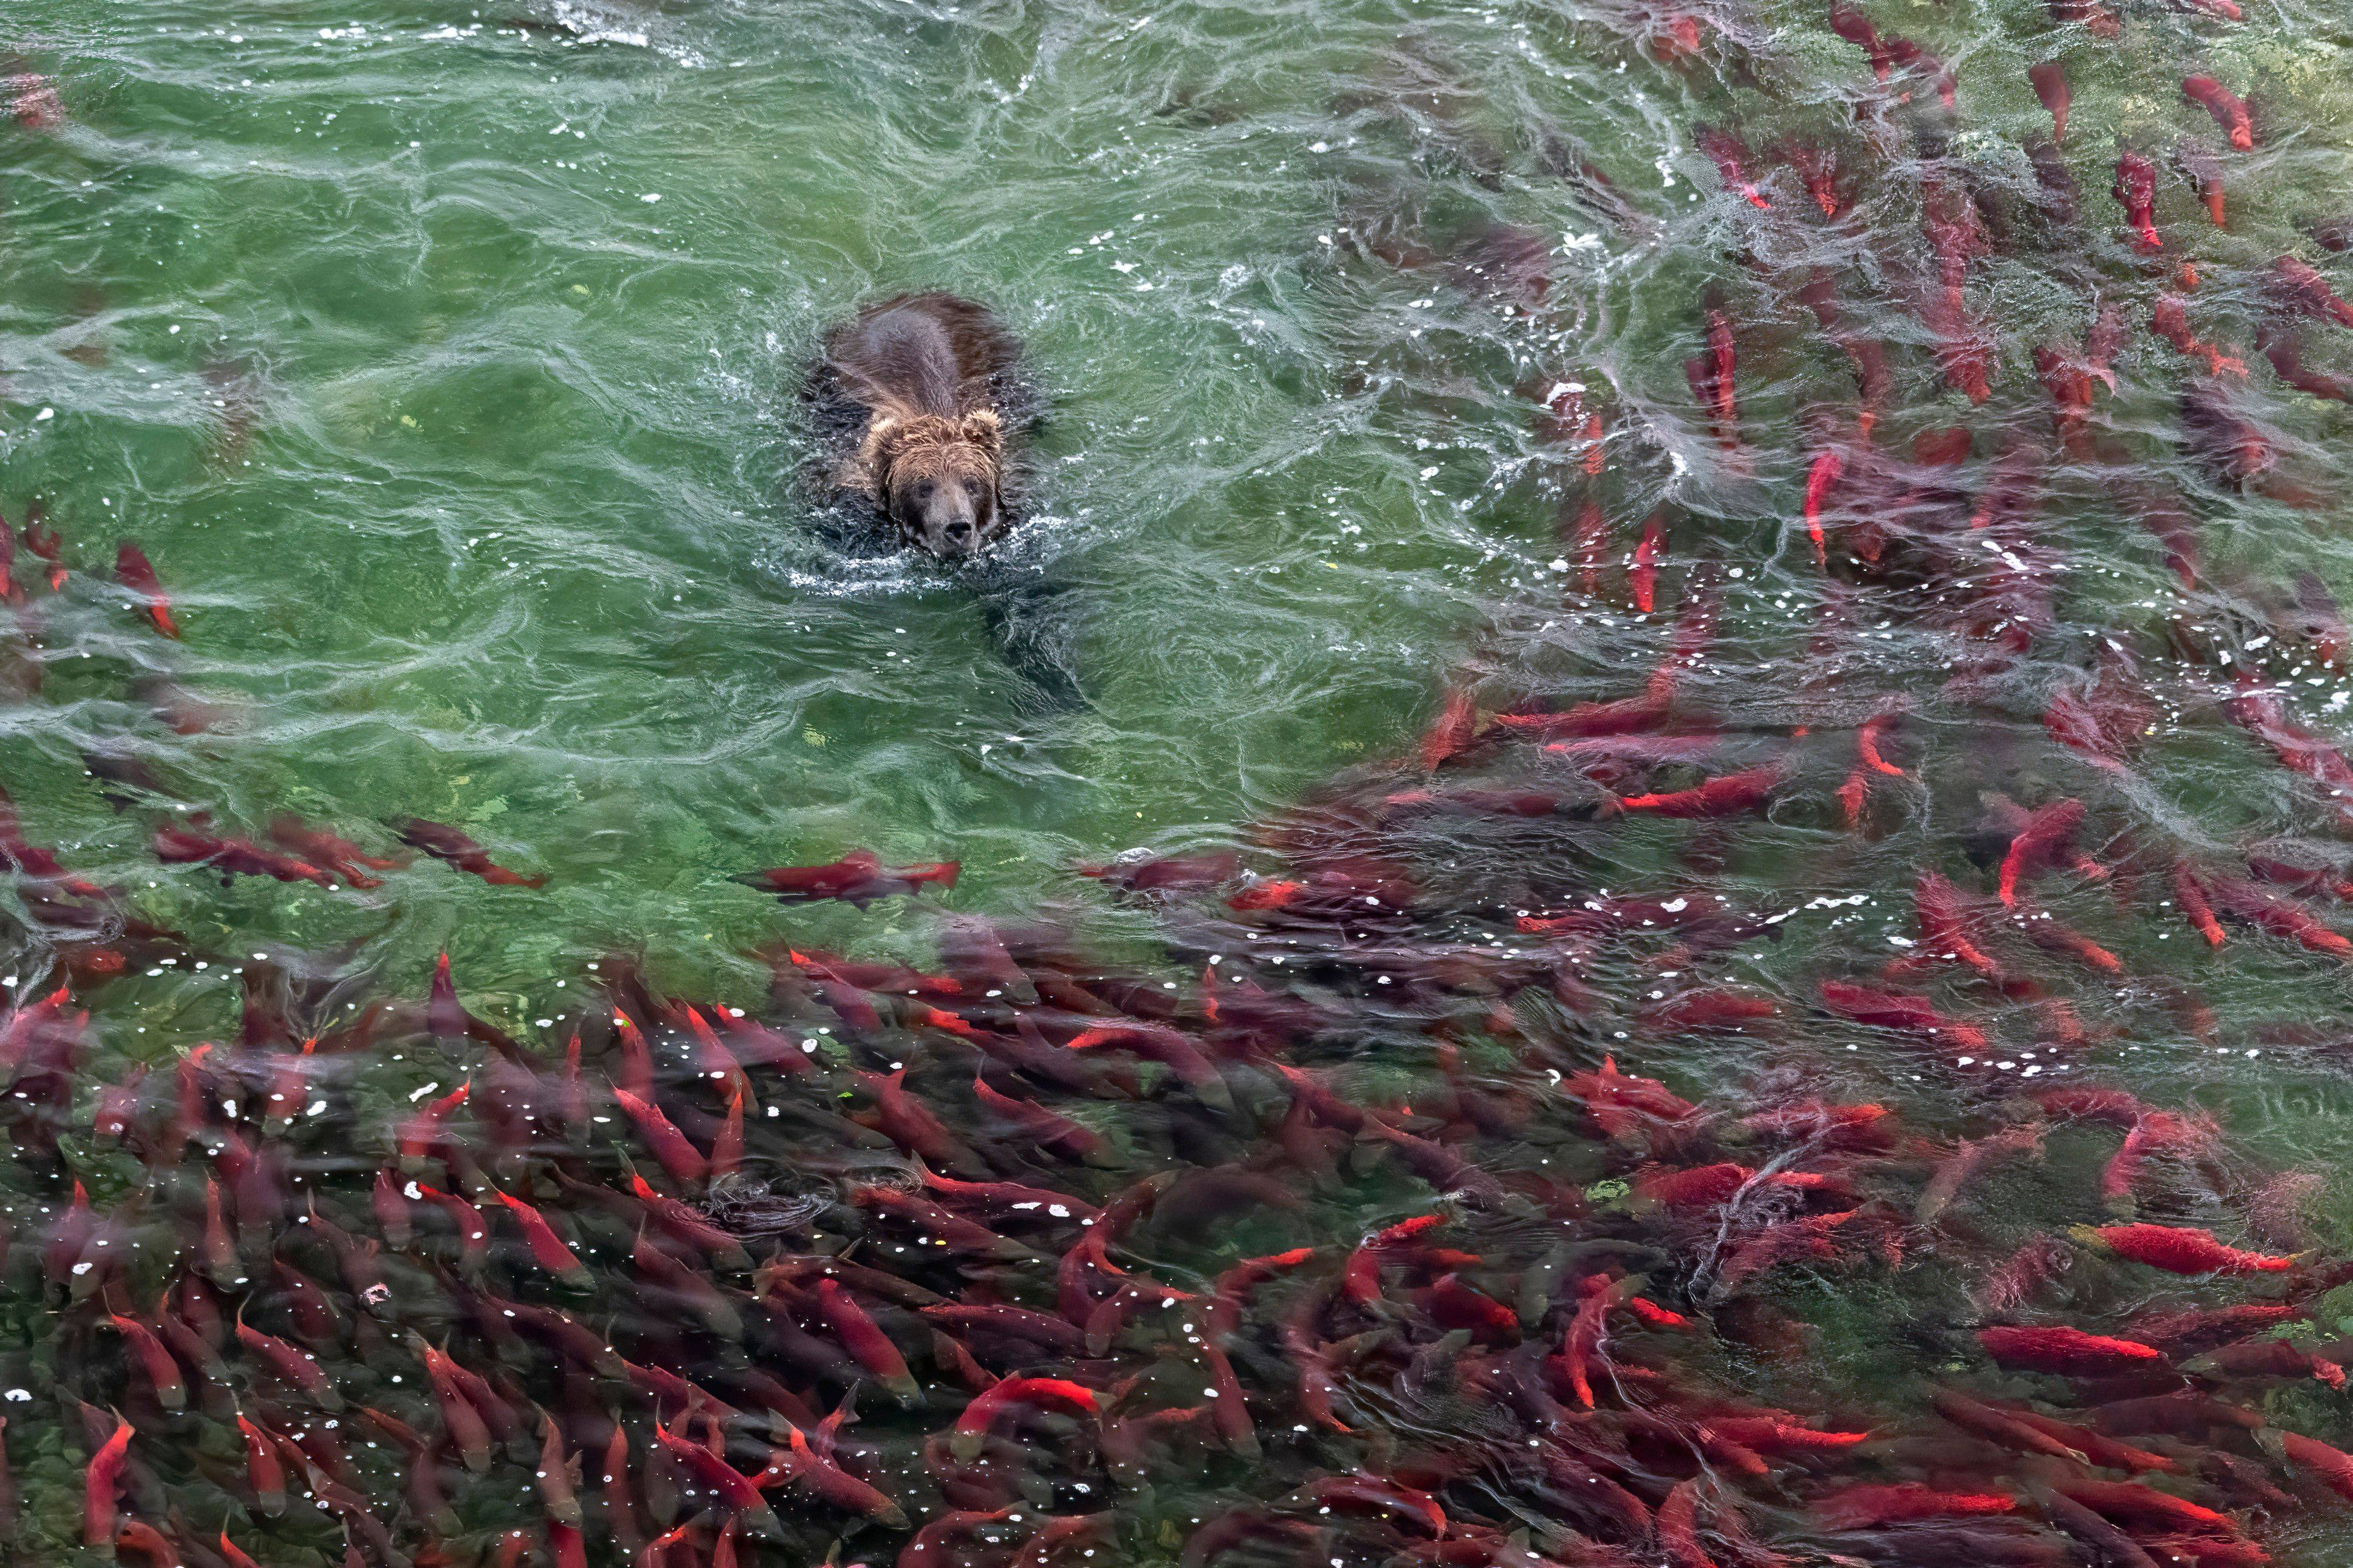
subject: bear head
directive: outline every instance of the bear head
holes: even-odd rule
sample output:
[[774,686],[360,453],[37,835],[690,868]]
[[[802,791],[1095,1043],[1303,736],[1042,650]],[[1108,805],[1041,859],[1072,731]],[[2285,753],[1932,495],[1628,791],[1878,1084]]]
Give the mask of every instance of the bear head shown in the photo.
[[954,417],[925,416],[878,420],[870,434],[871,466],[877,500],[906,542],[942,559],[963,559],[977,554],[1002,533],[1006,526],[1002,499],[1002,432],[997,415],[986,409]]

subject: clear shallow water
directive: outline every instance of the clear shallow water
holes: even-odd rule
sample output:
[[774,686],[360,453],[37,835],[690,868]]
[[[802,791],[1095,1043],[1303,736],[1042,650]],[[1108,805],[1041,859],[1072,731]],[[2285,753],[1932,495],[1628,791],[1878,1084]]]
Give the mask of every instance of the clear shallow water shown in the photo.
[[[2091,798],[2103,840],[2203,857],[2283,835],[2338,853],[2315,795],[2219,715],[2220,668],[2176,651],[2174,620],[2280,677],[2306,724],[2343,734],[2342,687],[2266,619],[2301,573],[2353,593],[2340,528],[2343,411],[2280,388],[2250,352],[2268,259],[2348,205],[2342,16],[2266,6],[2236,29],[2151,6],[2116,47],[2052,31],[2038,6],[1919,8],[1893,18],[1958,73],[1948,172],[2013,223],[1969,268],[1970,308],[1994,332],[1994,397],[1978,411],[1944,384],[1907,282],[1930,268],[1917,211],[1930,122],[1876,104],[1858,53],[1793,7],[1721,16],[1709,66],[1676,72],[1645,58],[1631,9],[675,5],[554,10],[274,5],[232,20],[193,7],[29,3],[7,23],[31,66],[58,79],[66,121],[0,151],[1,511],[42,496],[77,574],[46,607],[40,699],[8,709],[4,782],[35,837],[216,954],[349,943],[411,994],[447,950],[471,1006],[524,1032],[571,1015],[589,961],[635,950],[682,993],[756,996],[765,972],[734,955],[774,937],[915,956],[929,950],[917,910],[777,911],[728,875],[871,845],[890,859],[962,858],[957,906],[1008,914],[1068,901],[1102,924],[1149,931],[1066,869],[1131,847],[1221,845],[1349,764],[1407,754],[1451,674],[1475,674],[1483,707],[1621,694],[1648,673],[1693,558],[1725,566],[1724,629],[1692,700],[1737,735],[1820,731],[1766,826],[1581,830],[1575,875],[1536,869],[1543,833],[1436,856],[1464,906],[1529,907],[1594,889],[1715,887],[1779,921],[1707,973],[1795,1001],[1823,973],[1867,973],[1915,934],[1907,889],[1923,864],[1964,879],[1982,793]],[[1053,584],[1093,710],[1037,721],[964,595],[913,568],[841,563],[809,533],[793,395],[815,331],[879,291],[957,288],[1002,310],[1054,395],[1036,520],[1016,554]],[[2028,651],[1957,696],[1946,683],[1968,653],[1951,580],[1873,579],[1830,659],[1814,651],[1820,583],[1799,510],[1823,420],[1851,419],[1853,381],[1795,288],[1810,266],[1832,268],[1852,330],[1889,349],[1882,449],[1956,423],[1977,433],[1958,489],[1978,493],[2009,437],[2050,427],[2032,348],[2084,337],[2092,281],[2132,322],[2094,422],[2198,515],[2202,585],[2185,598],[2107,467],[2062,466],[2031,534],[2053,598]],[[2203,951],[2179,921],[2082,887],[2052,897],[2131,969],[2067,991],[2101,1037],[2069,1065],[2211,1108],[2259,1154],[2328,1172],[2345,1158],[2341,970],[2281,943]],[[2168,174],[2158,207],[2169,248],[2204,270],[2195,323],[2256,363],[2246,395],[2310,506],[2216,483],[2181,447],[2182,357],[2142,328],[2165,275],[2135,257],[2105,191],[2118,147],[2219,139],[2173,84],[2202,68],[2258,96],[2263,143],[2230,163],[2227,233]],[[148,810],[113,811],[83,774],[82,750],[127,736],[178,797],[249,830],[285,809],[382,847],[380,824],[413,814],[459,825],[549,886],[501,890],[422,862],[368,894],[154,868]],[[1939,1126],[1978,1105],[1976,1081],[1813,1026],[1778,1039],[1625,1047],[1694,1096],[1855,1055],[1855,1095],[1916,1095]],[[1836,148],[1855,208],[1844,224],[1757,220],[1693,141],[1699,123]],[[2127,778],[2105,778],[2048,742],[2042,710],[2114,637],[2161,701]],[[1561,519],[1591,494],[1610,521],[1613,562],[1658,500],[1675,504],[1659,612],[1632,615],[1618,583],[1565,603]],[[126,1053],[227,1027],[236,992],[211,973],[136,976],[106,995]],[[2055,55],[2072,75],[2075,226],[2031,210],[2023,141],[2047,125],[2023,68]],[[1890,691],[1915,703],[1865,834],[1836,820],[1851,731]],[[1723,449],[1683,379],[1713,299],[1737,325],[1742,453]],[[153,638],[97,578],[121,536],[141,541],[174,593],[185,640]],[[1535,417],[1535,398],[1565,380],[1586,385],[1608,428],[1608,468],[1592,481]],[[216,729],[176,735],[136,695],[160,675],[227,710]],[[1987,1004],[2012,1047],[2042,1046],[2029,1004]],[[1820,1302],[1839,1354],[1867,1363],[1870,1334]],[[1630,1013],[1662,966],[1629,964],[1607,982]],[[2188,1030],[2168,979],[2196,986],[2217,1022]],[[1787,168],[1758,176],[1783,214],[1807,198]],[[2312,326],[2307,358],[2343,368],[2346,344]]]
[[[1347,132],[1321,104],[1281,105],[1236,64],[1238,18],[1092,15],[1002,16],[691,7],[620,18],[647,46],[457,13],[275,14],[237,24],[26,16],[26,33],[77,38],[71,124],[11,159],[15,491],[43,493],[77,542],[133,530],[182,586],[192,680],[251,700],[234,739],[157,743],[191,794],[252,814],[300,796],[322,820],[435,815],[543,851],[571,956],[631,931],[660,944],[760,924],[760,908],[710,875],[873,841],[901,855],[962,852],[979,888],[1034,889],[1057,860],[1219,822],[1290,795],[1335,750],[1405,723],[1479,596],[1534,546],[1482,489],[1503,421],[1470,428],[1339,387],[1351,365],[1328,339],[1406,303],[1321,246],[1353,161],[1306,145]],[[1039,521],[1021,547],[1072,589],[1069,618],[1100,713],[1030,735],[967,601],[908,572],[846,571],[806,538],[792,397],[814,329],[881,289],[961,287],[999,304],[1057,395]],[[408,942],[494,963],[511,901],[440,887],[385,902],[435,925]],[[1285,27],[1332,74],[1389,26],[1368,18],[1354,44],[1322,23]],[[289,916],[312,931],[363,929],[319,900]],[[26,737],[69,772],[70,733]],[[1377,322],[1378,343],[1410,351],[1414,328]]]

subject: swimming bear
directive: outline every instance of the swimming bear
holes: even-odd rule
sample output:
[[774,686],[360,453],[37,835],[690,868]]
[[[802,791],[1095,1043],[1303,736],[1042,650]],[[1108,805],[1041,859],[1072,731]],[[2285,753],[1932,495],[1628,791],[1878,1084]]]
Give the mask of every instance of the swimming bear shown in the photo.
[[[958,580],[975,593],[994,646],[1055,712],[1086,704],[1070,664],[1068,618],[1055,607],[1061,592],[1034,566],[1019,567],[992,558],[992,549],[1023,517],[1027,438],[1044,404],[1023,365],[1020,345],[987,307],[947,292],[896,295],[868,306],[827,333],[804,388],[818,450],[817,479],[836,521],[871,538],[880,521],[896,547],[917,550],[954,568]],[[860,541],[836,531],[836,542],[854,551]]]
[[842,499],[861,498],[880,512],[904,543],[949,562],[982,554],[1018,521],[1019,443],[1035,411],[1035,396],[1021,372],[1019,346],[986,307],[948,293],[898,295],[868,307],[828,334],[809,386],[821,441],[832,448],[827,475]]

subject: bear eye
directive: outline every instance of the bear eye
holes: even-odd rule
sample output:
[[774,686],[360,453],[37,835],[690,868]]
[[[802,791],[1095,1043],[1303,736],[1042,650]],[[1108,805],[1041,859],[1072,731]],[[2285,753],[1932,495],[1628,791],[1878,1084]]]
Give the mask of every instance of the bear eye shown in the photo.
[[932,481],[927,480],[921,483],[917,489],[917,494],[920,499],[928,499],[934,494],[935,487]]

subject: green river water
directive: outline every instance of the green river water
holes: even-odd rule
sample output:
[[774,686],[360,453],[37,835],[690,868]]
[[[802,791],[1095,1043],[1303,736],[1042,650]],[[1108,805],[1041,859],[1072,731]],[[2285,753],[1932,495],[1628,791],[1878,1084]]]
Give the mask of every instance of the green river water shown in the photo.
[[[37,492],[96,565],[116,532],[138,535],[183,592],[185,649],[113,648],[53,673],[79,700],[12,721],[10,784],[37,826],[90,855],[139,857],[142,834],[76,788],[79,742],[115,719],[125,662],[166,670],[237,710],[216,734],[153,737],[151,758],[231,818],[290,807],[330,825],[417,814],[461,826],[554,879],[536,898],[414,872],[372,900],[248,890],[237,915],[310,937],[381,933],[414,963],[443,944],[480,979],[559,971],[617,942],[681,952],[762,930],[765,903],[722,875],[871,844],[889,858],[961,858],[978,900],[1033,897],[1066,861],[1212,834],[1409,726],[1480,601],[1549,541],[1542,511],[1502,503],[1488,473],[1514,442],[1503,387],[1470,388],[1461,417],[1401,418],[1348,381],[1347,334],[1407,344],[1415,305],[1341,267],[1330,247],[1353,135],[1320,99],[1385,50],[1395,16],[705,5],[580,13],[581,38],[529,12],[270,6],[233,21],[195,9],[25,7],[10,26],[69,78],[70,127],[7,160],[8,500]],[[1095,712],[1032,726],[967,597],[902,567],[843,568],[809,542],[794,395],[818,327],[880,290],[960,288],[998,305],[1054,395],[1037,521],[1018,549],[1051,569]]]

